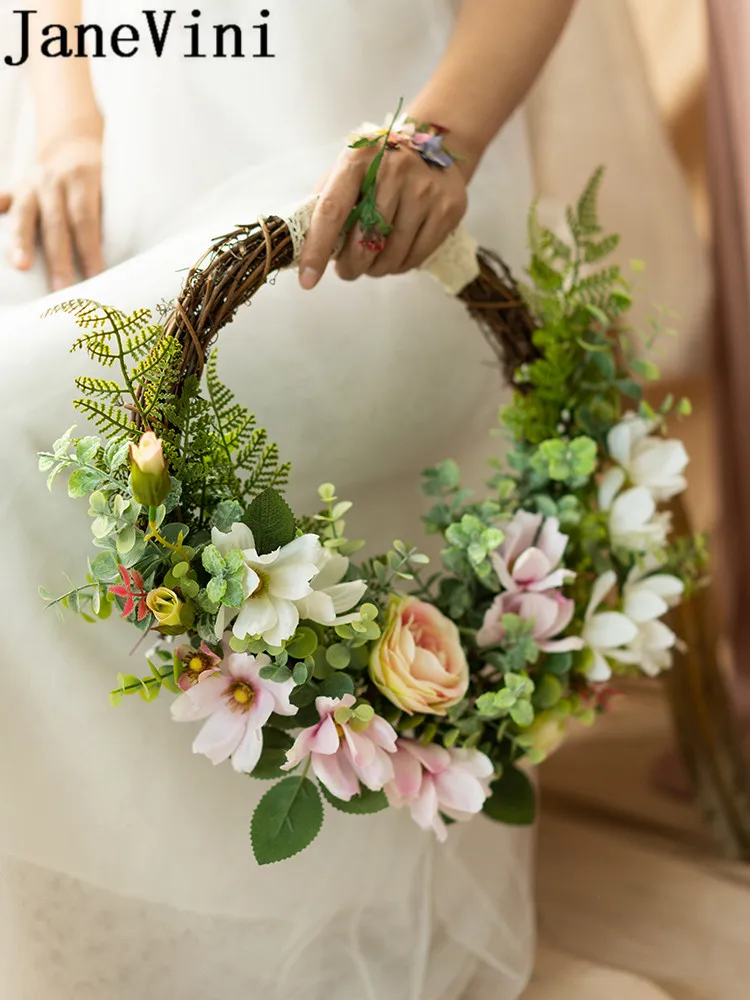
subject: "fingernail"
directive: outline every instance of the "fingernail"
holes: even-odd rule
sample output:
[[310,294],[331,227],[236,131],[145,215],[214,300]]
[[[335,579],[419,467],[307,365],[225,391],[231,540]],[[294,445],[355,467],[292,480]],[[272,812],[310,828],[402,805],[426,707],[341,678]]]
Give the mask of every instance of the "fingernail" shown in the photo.
[[302,288],[306,290],[312,290],[317,284],[320,278],[319,272],[312,268],[308,267],[301,270],[299,279]]
[[14,250],[12,254],[12,263],[14,267],[20,270],[26,270],[31,265],[27,254],[19,248]]

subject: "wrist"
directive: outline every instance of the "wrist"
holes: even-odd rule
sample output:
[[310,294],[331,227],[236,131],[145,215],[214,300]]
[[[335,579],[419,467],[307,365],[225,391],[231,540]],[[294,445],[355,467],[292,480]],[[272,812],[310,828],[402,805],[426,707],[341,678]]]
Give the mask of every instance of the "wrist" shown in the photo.
[[453,157],[455,165],[467,183],[470,181],[479,164],[487,146],[487,142],[456,121],[451,113],[417,103],[408,108],[408,117],[420,123],[430,123],[444,131],[445,139],[445,147]]
[[47,159],[55,153],[60,147],[72,142],[83,140],[87,140],[91,142],[101,143],[103,135],[103,120],[97,109],[93,112],[69,116],[46,126],[40,126],[37,141],[37,156],[40,161]]

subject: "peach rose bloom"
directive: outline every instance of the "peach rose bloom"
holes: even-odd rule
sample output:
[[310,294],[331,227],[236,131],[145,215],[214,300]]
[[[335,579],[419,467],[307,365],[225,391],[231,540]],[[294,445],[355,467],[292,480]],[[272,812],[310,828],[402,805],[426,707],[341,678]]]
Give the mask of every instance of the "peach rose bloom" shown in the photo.
[[469,682],[469,669],[457,627],[435,607],[411,597],[392,597],[388,609],[388,619],[383,635],[373,650],[370,661],[370,676],[377,687],[391,702],[408,714],[444,715],[465,696]]

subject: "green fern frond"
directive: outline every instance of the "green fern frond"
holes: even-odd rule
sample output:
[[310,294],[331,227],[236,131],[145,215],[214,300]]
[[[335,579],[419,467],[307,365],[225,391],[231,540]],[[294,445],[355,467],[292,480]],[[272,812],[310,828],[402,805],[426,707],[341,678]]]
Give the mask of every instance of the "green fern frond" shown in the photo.
[[106,379],[84,376],[76,378],[75,383],[79,391],[90,397],[121,399],[122,395],[122,387],[115,381]]
[[243,492],[247,498],[251,499],[260,492],[270,487],[281,488],[287,484],[291,468],[290,462],[279,466],[279,454],[277,445],[271,444],[264,449],[243,484]]
[[566,209],[566,221],[576,247],[581,243],[582,234],[577,215],[569,205]]
[[143,421],[150,424],[158,423],[165,424],[164,412],[173,396],[174,388],[178,381],[182,354],[182,347],[173,337],[163,336],[151,350],[132,371],[131,376],[132,381],[140,385],[142,392],[140,407]]
[[124,351],[125,355],[132,359],[142,359],[148,355],[148,353],[162,337],[163,331],[163,327],[147,323],[125,338],[124,345]]
[[590,236],[601,232],[598,216],[598,199],[599,191],[604,175],[604,167],[600,166],[593,174],[589,180],[579,200],[577,208],[577,221],[580,232],[584,235]]
[[620,279],[620,268],[616,265],[612,265],[596,273],[581,279],[571,294],[578,301],[586,303],[598,303],[606,298],[611,292],[613,287]]
[[618,247],[621,238],[616,234],[612,234],[597,242],[589,242],[585,244],[584,251],[584,261],[587,263],[597,263],[611,254]]
[[121,407],[86,398],[80,398],[73,401],[74,407],[95,424],[104,435],[109,438],[121,437],[124,433],[129,438],[137,439],[140,433],[139,429],[130,421]]
[[244,407],[235,401],[233,393],[218,377],[217,368],[217,355],[214,351],[208,362],[206,373],[206,381],[209,399],[213,408],[223,441],[229,451],[237,451],[251,441],[256,423],[255,417]]
[[84,335],[76,340],[71,347],[71,352],[85,350],[91,358],[106,368],[112,367],[119,357],[118,352],[112,348],[108,338],[110,334],[103,334],[99,332],[92,332]]
[[546,228],[542,230],[542,246],[553,257],[567,263],[572,259],[572,248],[552,231]]
[[72,299],[52,307],[43,315],[48,316],[62,314],[73,316],[78,326],[84,329],[99,329],[109,322],[109,314],[113,310],[108,310],[96,301],[84,299]]
[[542,227],[539,220],[539,200],[535,199],[532,203],[527,219],[527,233],[529,248],[532,254],[540,254],[542,251],[542,245],[541,241]]

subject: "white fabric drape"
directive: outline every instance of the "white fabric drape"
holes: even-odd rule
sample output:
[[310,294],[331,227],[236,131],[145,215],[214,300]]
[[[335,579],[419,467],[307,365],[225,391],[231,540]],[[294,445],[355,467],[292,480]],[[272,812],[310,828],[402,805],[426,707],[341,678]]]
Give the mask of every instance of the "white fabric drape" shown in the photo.
[[[82,358],[69,356],[70,324],[37,318],[45,307],[43,274],[18,275],[0,267],[0,318],[5,345],[0,380],[4,433],[0,439],[0,542],[6,651],[0,707],[0,966],[7,994],[37,1000],[77,997],[203,1000],[236,995],[337,1000],[455,1000],[480,967],[483,993],[495,1000],[516,1000],[529,974],[532,954],[531,834],[479,822],[454,832],[448,849],[438,849],[404,815],[393,813],[362,820],[330,814],[320,843],[287,865],[258,871],[247,844],[247,822],[263,786],[189,756],[189,728],[171,725],[164,706],[127,703],[115,714],[106,699],[115,672],[133,669],[128,628],[57,623],[35,597],[38,582],[55,588],[63,571],[76,571],[90,538],[85,509],[65,499],[62,487],[47,496],[33,457],[75,419],[69,403]],[[94,62],[97,91],[105,114],[105,240],[110,272],[61,296],[86,295],[126,308],[169,298],[179,290],[181,275],[214,237],[259,213],[274,212],[309,193],[340,147],[341,137],[364,118],[379,118],[423,84],[446,44],[455,5],[451,0],[384,0],[367,6],[358,0],[280,0],[272,6],[279,53],[273,63],[164,60]],[[446,299],[424,275],[346,286],[329,276],[313,296],[300,292],[292,275],[283,275],[223,334],[220,369],[241,398],[254,408],[295,468],[290,500],[300,510],[311,509],[319,480],[332,480],[355,505],[349,525],[379,548],[399,537],[421,539],[416,475],[423,466],[450,455],[462,461],[470,483],[481,484],[485,457],[499,448],[487,435],[503,393],[489,352],[459,304]],[[468,227],[520,269],[532,176],[523,118],[514,119],[490,151],[473,185]],[[603,64],[600,76],[566,105],[564,122],[547,140],[568,141],[586,101],[603,104],[618,86]],[[136,0],[88,0],[86,16],[106,25],[139,18]],[[239,0],[214,0],[212,20],[248,22],[247,5]],[[627,178],[614,172],[606,206],[629,199]],[[635,255],[648,258],[659,244],[646,231]],[[591,150],[575,183],[576,188],[600,157]],[[18,109],[9,100],[0,135]],[[194,5],[179,0],[180,24]],[[615,44],[616,34],[604,32],[598,44]]]
[[[249,817],[265,786],[190,755],[191,728],[172,724],[165,704],[128,703],[115,713],[106,698],[116,672],[140,670],[127,626],[91,627],[72,619],[61,627],[36,596],[37,583],[65,587],[62,571],[84,571],[90,537],[85,508],[66,500],[62,486],[48,496],[33,456],[76,419],[70,403],[83,359],[67,354],[73,331],[66,320],[40,320],[42,275],[0,273],[0,303],[32,301],[0,312],[6,348],[0,379],[5,431],[0,442],[0,466],[14,471],[0,485],[0,603],[15,632],[0,705],[0,964],[4,988],[13,997],[210,1000],[239,995],[318,1000],[455,1000],[478,967],[486,968],[498,1000],[515,1000],[529,975],[532,955],[531,831],[500,828],[482,819],[459,831],[442,851],[401,812],[360,819],[328,811],[323,836],[309,851],[284,865],[258,870],[248,844]],[[272,64],[144,58],[135,64],[94,63],[96,88],[105,116],[105,243],[110,271],[62,296],[85,295],[125,308],[173,297],[187,268],[214,237],[261,213],[277,212],[309,193],[339,151],[343,135],[365,118],[379,118],[422,85],[446,44],[453,12],[443,0],[292,3],[273,4],[278,55]],[[291,274],[280,276],[222,336],[219,368],[243,401],[251,405],[294,466],[290,500],[300,512],[315,509],[318,482],[330,480],[355,504],[349,527],[381,550],[397,537],[421,539],[418,474],[429,463],[453,455],[465,464],[468,479],[480,484],[503,386],[488,349],[463,309],[424,275],[347,286],[330,276],[314,294],[304,294]],[[523,260],[524,216],[532,192],[523,123],[517,119],[494,148],[477,180],[469,225],[483,242],[494,244],[517,268]],[[139,18],[140,3],[91,0],[86,14],[106,26]],[[222,0],[211,4],[212,20],[248,23],[247,4]],[[192,4],[181,2],[178,22],[189,22]],[[387,56],[391,74],[377,67]]]

